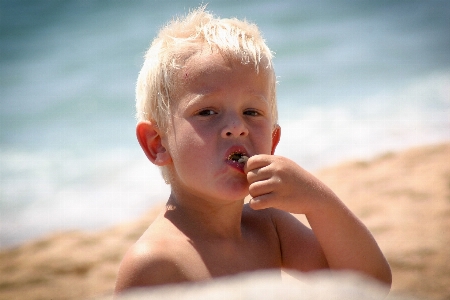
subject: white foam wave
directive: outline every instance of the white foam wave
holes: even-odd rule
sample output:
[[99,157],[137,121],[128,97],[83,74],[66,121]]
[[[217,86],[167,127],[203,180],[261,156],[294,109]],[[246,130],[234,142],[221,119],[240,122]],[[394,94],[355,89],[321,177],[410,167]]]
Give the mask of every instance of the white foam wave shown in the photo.
[[24,240],[50,232],[74,229],[92,229],[112,225],[138,216],[156,204],[165,200],[169,193],[169,188],[160,177],[159,170],[146,160],[145,156],[136,151],[121,149],[93,152],[89,155],[71,154],[55,151],[46,153],[22,153],[2,151],[0,161],[1,173],[0,200],[2,215],[0,222],[0,245],[5,246],[19,243]]

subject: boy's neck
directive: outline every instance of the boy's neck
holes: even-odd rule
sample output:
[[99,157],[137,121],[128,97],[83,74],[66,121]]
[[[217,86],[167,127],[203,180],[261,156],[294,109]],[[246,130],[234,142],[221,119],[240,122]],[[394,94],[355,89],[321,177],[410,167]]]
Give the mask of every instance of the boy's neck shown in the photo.
[[240,239],[242,237],[241,224],[242,210],[244,200],[236,201],[225,204],[218,204],[211,201],[206,201],[203,199],[191,199],[187,200],[182,197],[178,197],[173,191],[166,205],[165,217],[170,221],[181,231],[187,236],[192,239],[199,238],[223,239],[224,238]]

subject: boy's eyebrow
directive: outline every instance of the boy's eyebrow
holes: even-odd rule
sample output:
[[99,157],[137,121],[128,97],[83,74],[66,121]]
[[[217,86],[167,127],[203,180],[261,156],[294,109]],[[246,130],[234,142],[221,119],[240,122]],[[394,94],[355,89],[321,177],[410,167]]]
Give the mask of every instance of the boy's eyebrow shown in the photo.
[[[199,102],[205,98],[206,97],[207,98],[214,95],[215,94],[222,92],[222,89],[218,88],[206,88],[204,89],[196,92],[192,94],[192,98],[186,103],[186,107],[197,102]],[[251,96],[253,101],[260,101],[269,104],[269,100],[263,94],[252,89],[248,89],[250,90],[245,91],[245,93]]]
[[268,99],[264,95],[253,90],[250,90],[249,93],[250,94],[252,95],[252,99],[253,101],[257,100],[266,103],[264,104],[268,104],[270,103]]

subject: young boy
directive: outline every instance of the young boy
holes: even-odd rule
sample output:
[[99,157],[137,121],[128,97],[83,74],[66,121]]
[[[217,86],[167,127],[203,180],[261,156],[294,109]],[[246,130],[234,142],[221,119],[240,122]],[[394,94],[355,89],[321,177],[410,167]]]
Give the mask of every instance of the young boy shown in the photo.
[[[278,125],[275,88],[276,79],[272,63],[272,55],[255,25],[234,19],[217,19],[200,7],[181,20],[173,21],[161,31],[148,50],[137,84],[137,138],[148,159],[154,164],[161,167],[164,178],[171,186],[171,193],[165,209],[126,254],[121,264],[116,284],[117,293],[129,288],[174,283],[198,281],[250,271],[273,269],[290,269],[304,272],[321,269],[352,270],[363,273],[389,285],[391,281],[390,267],[371,234],[327,186],[289,159],[273,155],[282,131]],[[291,213],[306,215],[312,230],[302,224]],[[252,199],[244,205],[244,199],[249,193]]]

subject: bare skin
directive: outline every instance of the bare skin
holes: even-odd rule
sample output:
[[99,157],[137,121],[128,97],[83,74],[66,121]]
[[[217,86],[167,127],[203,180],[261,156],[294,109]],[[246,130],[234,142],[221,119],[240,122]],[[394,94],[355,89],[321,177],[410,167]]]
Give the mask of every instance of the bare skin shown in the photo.
[[[295,218],[279,210],[269,209],[258,212],[253,210],[246,204],[242,210],[241,226],[230,235],[231,231],[227,231],[220,229],[215,232],[205,229],[205,222],[217,223],[215,218],[209,220],[185,213],[183,208],[169,205],[166,211],[160,215],[139,240],[127,253],[122,263],[116,288],[116,292],[137,286],[148,286],[189,281],[198,281],[245,272],[268,269],[276,269],[281,271],[283,260],[282,250],[276,225],[284,228],[295,227],[297,236],[302,231],[303,240],[299,241],[287,240],[285,244],[295,242],[298,250],[302,252],[301,259],[304,263],[300,263],[302,272],[327,267],[327,263],[318,243],[313,234]],[[285,232],[287,239],[289,233]]]
[[[280,126],[273,126],[268,101],[271,92],[267,89],[269,77],[265,72],[256,73],[253,67],[223,58],[218,52],[205,51],[193,56],[179,74],[190,74],[181,81],[176,94],[178,101],[173,107],[170,128],[165,132],[149,121],[139,122],[136,132],[141,146],[150,161],[157,165],[167,167],[171,175],[171,194],[165,210],[126,254],[120,267],[116,285],[117,293],[132,287],[204,280],[244,272],[266,269],[308,271],[327,268],[338,270],[353,270],[370,276],[390,285],[392,280],[389,265],[369,231],[329,188],[294,162],[284,157],[274,155],[281,133]],[[305,214],[312,228],[307,228],[289,213]],[[248,157],[247,162],[240,162],[235,153]],[[248,205],[244,205],[244,199],[249,193],[252,199]]]
[[[320,184],[313,189],[326,194],[332,198],[315,212],[306,214],[314,232],[305,226],[291,215],[284,211],[272,208],[261,209],[270,203],[270,195],[264,194],[254,199],[236,214],[237,222],[225,221],[223,217],[231,215],[212,208],[208,214],[178,206],[176,201],[170,200],[164,213],[160,215],[139,240],[129,251],[125,257],[119,277],[129,279],[117,281],[116,292],[132,287],[205,280],[244,272],[268,269],[291,269],[303,272],[327,268],[355,270],[371,276],[387,284],[391,283],[391,277],[389,267],[371,234],[365,227],[331,192],[311,175],[306,173],[312,184]],[[239,227],[232,228],[237,223]]]

